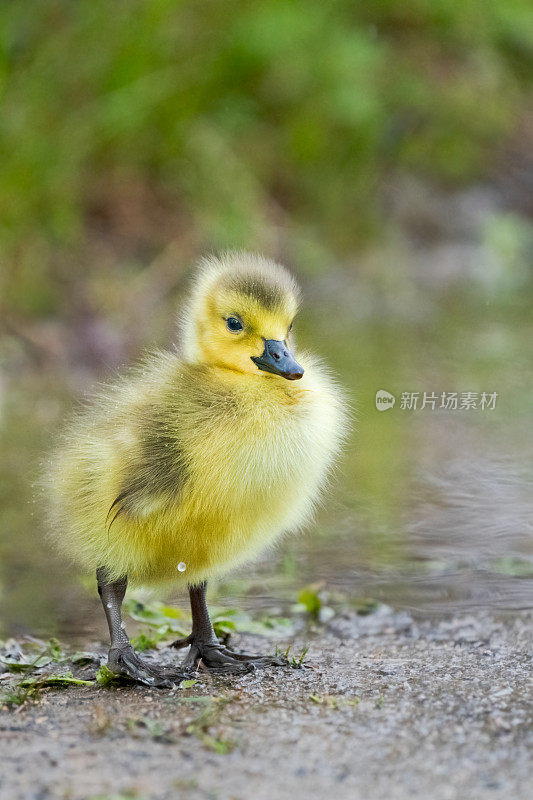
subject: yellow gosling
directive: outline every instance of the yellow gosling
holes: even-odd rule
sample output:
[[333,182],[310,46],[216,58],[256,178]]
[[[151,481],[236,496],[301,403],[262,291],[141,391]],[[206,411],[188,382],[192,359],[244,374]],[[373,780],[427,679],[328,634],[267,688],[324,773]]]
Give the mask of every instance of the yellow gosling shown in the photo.
[[[252,663],[281,663],[237,653],[219,644],[214,634],[205,603],[206,580],[250,560],[282,534],[307,524],[348,426],[344,398],[322,363],[307,354],[293,355],[292,324],[299,304],[299,291],[289,272],[271,260],[245,253],[230,253],[203,261],[181,315],[181,353],[163,352],[147,355],[142,364],[120,380],[101,389],[90,406],[76,417],[53,461],[47,481],[53,507],[53,535],[59,548],[84,567],[95,571],[111,634],[110,668],[145,683],[170,686],[198,666],[225,671],[244,671]],[[128,579],[136,585],[171,581],[189,585],[193,622],[192,634],[175,645],[191,647],[180,669],[155,668],[134,653],[121,621],[121,605]]]

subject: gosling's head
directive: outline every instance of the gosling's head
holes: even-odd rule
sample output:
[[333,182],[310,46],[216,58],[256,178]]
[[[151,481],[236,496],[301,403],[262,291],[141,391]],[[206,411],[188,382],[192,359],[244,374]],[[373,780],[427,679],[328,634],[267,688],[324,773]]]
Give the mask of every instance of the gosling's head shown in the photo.
[[187,360],[267,377],[274,375],[290,380],[300,379],[304,371],[293,355],[291,329],[299,302],[299,290],[292,276],[279,264],[257,255],[240,252],[230,252],[218,258],[212,257],[203,261],[189,298],[182,311],[182,331],[184,354]]

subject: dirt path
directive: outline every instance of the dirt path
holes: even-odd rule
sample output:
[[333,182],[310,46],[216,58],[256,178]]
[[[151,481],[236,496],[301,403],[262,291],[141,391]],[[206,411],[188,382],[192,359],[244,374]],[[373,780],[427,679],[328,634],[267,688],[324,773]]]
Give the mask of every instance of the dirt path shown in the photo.
[[[504,621],[480,616],[419,623],[383,608],[368,617],[338,616],[322,632],[295,642],[295,649],[310,644],[306,669],[260,672],[237,679],[202,681],[189,688],[170,692],[139,688],[82,687],[44,693],[40,702],[0,712],[0,800],[84,800],[91,798],[163,800],[182,798],[213,800],[323,800],[328,797],[353,800],[399,800],[416,797],[426,800],[525,800],[531,796],[532,753],[531,704],[531,615],[523,614]],[[234,644],[265,650],[265,640],[238,636]]]

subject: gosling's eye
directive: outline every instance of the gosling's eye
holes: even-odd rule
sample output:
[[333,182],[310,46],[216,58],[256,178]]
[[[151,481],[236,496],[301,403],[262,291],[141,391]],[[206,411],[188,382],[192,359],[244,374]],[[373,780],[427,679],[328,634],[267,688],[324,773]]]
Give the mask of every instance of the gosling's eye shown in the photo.
[[229,331],[233,333],[237,333],[243,330],[243,325],[241,321],[235,317],[231,316],[226,319],[226,325]]

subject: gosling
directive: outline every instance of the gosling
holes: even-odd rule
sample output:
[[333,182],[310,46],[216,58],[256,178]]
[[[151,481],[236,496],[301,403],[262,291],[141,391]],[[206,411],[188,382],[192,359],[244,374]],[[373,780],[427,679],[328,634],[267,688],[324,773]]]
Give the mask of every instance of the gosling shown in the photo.
[[[59,548],[80,565],[95,571],[111,639],[108,661],[109,670],[149,685],[170,687],[199,668],[231,672],[247,671],[254,664],[280,664],[283,660],[238,653],[217,641],[206,605],[206,581],[254,558],[282,533],[298,529],[309,520],[327,475],[339,451],[346,428],[344,397],[321,363],[307,355],[294,356],[292,327],[301,294],[293,278],[281,265],[254,254],[230,253],[202,261],[181,315],[181,351],[149,354],[141,365],[126,376],[100,390],[93,401],[74,420],[52,462],[47,481],[53,509],[53,535]],[[133,650],[120,615],[128,580],[136,586],[174,581],[188,586],[192,615],[192,634],[174,644],[178,647],[190,646],[185,660],[175,668],[152,665]]]

